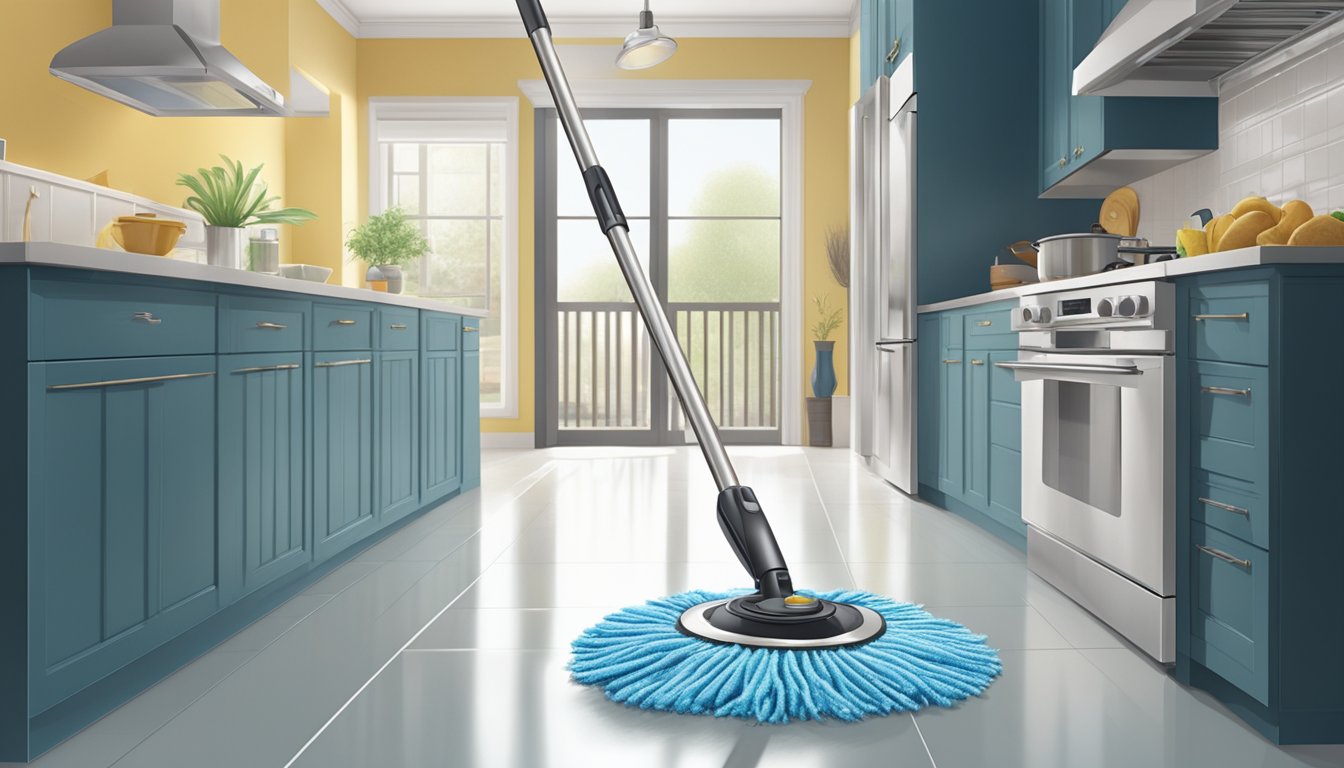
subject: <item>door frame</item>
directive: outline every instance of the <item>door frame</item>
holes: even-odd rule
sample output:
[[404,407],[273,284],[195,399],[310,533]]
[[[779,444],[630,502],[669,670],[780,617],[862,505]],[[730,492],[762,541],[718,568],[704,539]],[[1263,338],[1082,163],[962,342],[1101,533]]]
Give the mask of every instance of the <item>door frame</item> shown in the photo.
[[[645,80],[575,79],[570,84],[578,104],[591,109],[652,109],[685,110],[777,109],[780,113],[781,146],[780,383],[780,442],[788,446],[802,443],[803,380],[803,186],[803,102],[812,80]],[[518,86],[534,107],[534,220],[539,222],[544,206],[536,204],[544,190],[545,170],[541,161],[549,137],[536,111],[555,108],[552,96],[545,80],[520,80]],[[535,446],[539,448],[557,444],[550,416],[553,406],[547,399],[548,387],[538,384],[535,388]],[[555,350],[545,342],[554,332],[554,323],[541,312],[535,312],[536,370],[544,376],[554,362]],[[551,286],[542,270],[534,275],[535,307],[545,307]],[[535,255],[548,252],[547,227],[535,226]]]

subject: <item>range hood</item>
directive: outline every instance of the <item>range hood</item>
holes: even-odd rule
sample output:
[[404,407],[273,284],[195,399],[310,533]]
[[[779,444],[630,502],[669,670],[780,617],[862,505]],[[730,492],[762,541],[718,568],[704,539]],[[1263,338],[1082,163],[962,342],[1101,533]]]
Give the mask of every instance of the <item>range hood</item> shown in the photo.
[[1217,96],[1220,76],[1291,43],[1344,14],[1344,0],[1129,0],[1089,53],[1073,71],[1073,93],[1077,95],[1148,96]]
[[113,0],[113,26],[70,44],[55,55],[50,66],[52,75],[154,116],[290,116],[283,95],[265,83],[220,44],[220,0]]

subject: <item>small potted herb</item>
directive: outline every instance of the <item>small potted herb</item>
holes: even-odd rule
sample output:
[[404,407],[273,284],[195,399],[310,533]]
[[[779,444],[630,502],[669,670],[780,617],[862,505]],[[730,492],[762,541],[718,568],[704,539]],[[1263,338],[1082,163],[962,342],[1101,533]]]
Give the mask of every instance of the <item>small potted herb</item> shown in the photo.
[[176,184],[190,189],[193,194],[185,202],[185,206],[200,214],[206,222],[207,260],[209,264],[241,269],[247,240],[245,228],[252,225],[271,224],[300,224],[318,218],[312,211],[299,208],[270,209],[281,198],[268,195],[268,185],[257,178],[264,166],[259,165],[245,173],[242,164],[220,155],[227,167],[199,168],[196,175],[180,173]]
[[405,215],[399,208],[393,207],[381,214],[371,216],[366,223],[352,231],[345,243],[353,258],[363,261],[377,268],[387,280],[389,293],[401,293],[403,286],[403,267],[429,254],[430,248],[427,238]]

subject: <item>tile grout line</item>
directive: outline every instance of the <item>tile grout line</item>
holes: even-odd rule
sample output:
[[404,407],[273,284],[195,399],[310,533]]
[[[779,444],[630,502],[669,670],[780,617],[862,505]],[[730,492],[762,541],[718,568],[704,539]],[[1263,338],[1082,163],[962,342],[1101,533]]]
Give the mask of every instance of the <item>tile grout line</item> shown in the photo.
[[813,469],[812,463],[805,449],[801,452],[815,492],[820,503],[838,553],[849,577],[853,589],[858,589],[858,584],[850,564],[849,559],[842,548],[829,512],[827,501],[822,494]]
[[[503,549],[480,573],[415,633],[347,699],[284,765],[283,768],[291,768],[306,751],[355,700],[432,625],[459,600],[461,596],[477,584],[485,574],[503,556]],[[516,500],[536,486],[543,478],[551,474],[553,459],[547,458],[547,472],[533,473],[538,476],[512,499]]]
[[936,764],[926,740],[918,723],[914,713],[910,711],[909,716],[930,761],[931,768],[937,768]]

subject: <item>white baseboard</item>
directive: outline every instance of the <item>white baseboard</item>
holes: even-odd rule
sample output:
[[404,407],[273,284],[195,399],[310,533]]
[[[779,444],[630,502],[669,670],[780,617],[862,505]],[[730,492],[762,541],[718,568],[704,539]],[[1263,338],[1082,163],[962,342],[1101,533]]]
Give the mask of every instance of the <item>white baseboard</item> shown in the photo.
[[533,433],[527,432],[482,432],[480,436],[482,449],[529,449],[535,447],[535,437]]

